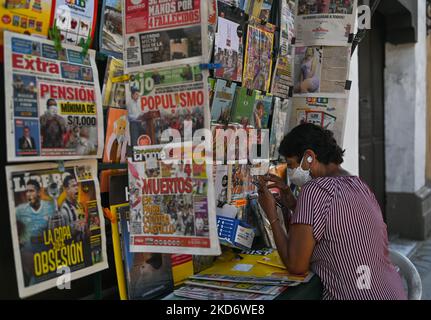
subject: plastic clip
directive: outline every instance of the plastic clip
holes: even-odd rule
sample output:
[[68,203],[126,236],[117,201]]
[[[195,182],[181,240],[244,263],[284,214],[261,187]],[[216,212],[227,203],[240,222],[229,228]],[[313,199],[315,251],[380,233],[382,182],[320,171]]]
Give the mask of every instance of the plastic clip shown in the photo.
[[48,33],[50,41],[51,39],[54,43],[54,48],[57,53],[61,51],[62,51],[63,47],[62,46],[61,34],[60,31],[57,26],[57,21],[55,18],[53,25],[49,30]]
[[90,35],[91,35],[91,28],[90,28],[87,39],[84,41],[83,37],[82,39],[81,37],[79,45],[81,48],[82,46],[81,57],[86,57],[91,44],[93,39],[92,38]]
[[116,215],[115,215],[110,211],[111,210],[107,208],[103,208],[103,212],[105,217],[109,220],[112,222],[110,223],[115,223],[117,222]]
[[253,94],[253,89],[249,89],[248,87],[246,94],[247,93],[248,96],[252,96]]
[[351,89],[352,81],[350,80],[346,80],[345,86],[345,90],[349,90],[348,91]]
[[348,39],[348,43],[353,43],[355,37],[354,33],[350,33]]

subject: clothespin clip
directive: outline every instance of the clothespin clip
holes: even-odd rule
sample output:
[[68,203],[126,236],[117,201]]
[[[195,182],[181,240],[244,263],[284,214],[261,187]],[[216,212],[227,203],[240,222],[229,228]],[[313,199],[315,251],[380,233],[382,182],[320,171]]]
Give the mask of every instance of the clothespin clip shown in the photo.
[[60,160],[56,163],[58,163],[58,168],[59,172],[64,173],[65,171],[64,160]]
[[231,88],[232,82],[232,80],[227,80],[226,85],[227,88]]
[[81,56],[84,57],[87,55],[89,49],[92,42],[91,31],[91,27],[88,34],[87,40],[84,41],[82,37],[80,40],[80,43],[78,45],[84,49],[81,52]]
[[52,40],[54,43],[54,47],[56,51],[56,52],[60,52],[63,48],[62,46],[61,35],[60,31],[57,26],[57,21],[55,18],[52,28],[49,29],[48,33],[50,40]]
[[139,82],[140,80],[141,82],[141,74],[139,73],[135,75],[135,80]]
[[350,80],[346,80],[345,86],[345,90],[351,90],[352,81]]
[[261,19],[260,24],[264,26],[269,22],[265,19]]
[[117,218],[116,215],[112,214],[112,213],[109,208],[103,208],[103,211],[105,218],[109,219],[112,222],[110,223],[115,223],[117,222]]
[[291,40],[291,44],[294,45],[296,41],[296,37],[293,37]]
[[247,95],[250,96],[254,95],[253,94],[253,89],[249,89],[248,87],[247,91]]
[[222,68],[222,64],[220,63],[204,63],[206,64],[201,64],[199,65],[201,69],[201,70],[205,70],[218,69]]

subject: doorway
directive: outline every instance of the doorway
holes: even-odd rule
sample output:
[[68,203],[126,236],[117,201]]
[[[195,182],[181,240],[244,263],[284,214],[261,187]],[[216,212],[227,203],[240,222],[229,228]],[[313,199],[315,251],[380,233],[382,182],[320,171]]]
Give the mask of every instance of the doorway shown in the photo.
[[358,47],[359,61],[359,173],[361,177],[370,187],[374,193],[380,205],[385,221],[386,220],[385,160],[384,93],[385,44],[386,40],[385,29],[385,16],[376,10],[372,18],[372,27],[367,34]]

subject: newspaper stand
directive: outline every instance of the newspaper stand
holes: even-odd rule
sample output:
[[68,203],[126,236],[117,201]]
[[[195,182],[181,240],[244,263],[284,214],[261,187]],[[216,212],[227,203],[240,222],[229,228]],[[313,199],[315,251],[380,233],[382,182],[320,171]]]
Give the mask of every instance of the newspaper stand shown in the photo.
[[[219,234],[220,238],[225,240],[225,243],[238,248],[245,249],[250,248],[254,235],[254,231],[246,224],[238,220],[218,216],[217,220],[219,228]],[[98,272],[92,275],[93,279],[94,293],[93,298],[97,300],[103,299],[102,280],[102,273]],[[127,164],[111,164],[103,163],[99,159],[98,166],[98,171],[107,170],[116,170],[127,169]],[[98,66],[100,79],[103,80],[103,72],[99,72],[105,68],[107,56],[97,51],[96,60]],[[62,50],[61,42],[58,29],[54,28],[50,32],[51,37],[55,44],[56,50]],[[356,36],[351,38],[353,42],[352,55],[358,44],[365,34],[366,30],[361,30]],[[1,159],[2,171],[7,163],[6,156],[6,145],[4,142]],[[221,67],[221,64],[202,64],[200,68],[204,69],[215,70]],[[238,242],[238,229],[245,228],[244,234],[247,241],[242,242]],[[87,52],[89,45],[93,39],[89,37],[87,42],[83,44],[83,55]],[[10,236],[8,232],[2,233],[5,238],[0,240],[10,244]],[[108,207],[107,202],[106,195],[102,195],[102,207]],[[372,13],[376,10],[377,5],[379,4],[380,0],[373,2]],[[64,171],[64,161],[58,161],[60,171]],[[274,10],[274,16],[269,20],[279,19],[278,14],[278,10]],[[3,186],[0,192],[3,194],[7,194],[6,186],[2,183]],[[278,54],[278,49],[274,49],[272,57],[274,60]],[[3,129],[0,134],[6,142],[6,137]],[[13,277],[7,277],[9,283],[14,283]],[[278,2],[274,0],[274,6],[278,9]],[[3,112],[0,121],[5,121]],[[3,74],[9,70],[4,70],[4,65],[2,64]],[[104,119],[106,122],[106,110],[104,110]],[[276,35],[278,39],[279,28],[277,28]],[[262,20],[263,25],[267,23],[267,20]],[[1,81],[4,88],[4,81],[3,76]],[[7,221],[3,220],[3,224],[7,226]],[[101,6],[102,1],[98,2]],[[101,85],[104,82],[100,81]]]

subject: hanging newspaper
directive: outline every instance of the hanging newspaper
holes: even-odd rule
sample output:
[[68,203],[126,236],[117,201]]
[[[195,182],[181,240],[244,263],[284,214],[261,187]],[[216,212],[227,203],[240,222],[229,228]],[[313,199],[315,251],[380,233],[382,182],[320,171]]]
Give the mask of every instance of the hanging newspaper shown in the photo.
[[131,233],[130,244],[131,252],[181,253],[199,255],[220,255],[220,250],[215,217],[214,188],[210,171],[211,165],[198,165],[194,163],[175,162],[167,164],[163,161],[152,161],[153,155],[149,151],[144,153],[147,159],[144,163],[129,162],[129,177],[131,214],[130,221]]
[[206,60],[209,62],[211,61],[212,53],[214,48],[214,44],[215,40],[217,27],[218,23],[218,13],[217,0],[210,0],[208,4],[208,37],[207,35],[208,41],[208,48],[207,55],[208,55]]
[[348,99],[344,98],[339,98],[326,96],[316,97],[308,96],[306,97],[296,97],[292,98],[292,110],[291,112],[289,128],[292,128],[302,123],[312,123],[332,131],[337,142],[341,147],[343,144]]
[[289,94],[289,87],[293,86],[293,69],[294,48],[291,44],[294,37],[295,37],[294,33],[295,5],[295,1],[291,0],[281,0],[281,7],[280,42],[276,65],[272,81],[271,93],[275,96],[287,99]]
[[262,20],[250,15],[247,33],[247,39],[244,63],[243,82],[243,87],[250,89],[258,90],[268,92],[270,88],[270,85],[272,66],[274,35],[276,29],[275,25],[268,23],[262,24]]
[[211,165],[206,165],[211,156],[211,145],[209,140],[205,146],[206,156],[202,158],[194,154],[196,150],[192,144],[194,136],[200,129],[209,128],[209,117],[207,71],[202,71],[198,65],[185,65],[131,74],[127,99],[133,156],[129,161],[129,174],[131,218],[131,252],[140,252],[183,253],[198,255],[217,255],[220,251],[216,226],[214,194],[211,170]]
[[109,57],[107,61],[105,72],[104,82],[102,92],[103,109],[107,109],[111,107],[123,109],[127,109],[126,102],[126,87],[124,82],[128,79],[128,75],[124,75],[123,65],[123,60],[117,59],[113,57]]
[[52,41],[34,37],[5,32],[5,71],[5,91],[6,129],[8,156],[8,161],[32,161],[53,159],[58,160],[89,158],[101,158],[103,146],[103,123],[102,104],[97,69],[95,61],[95,52],[91,49],[86,57],[81,56],[81,48],[65,45],[61,51],[57,52]]
[[[129,122],[131,133],[131,145],[135,148],[143,146],[164,144],[162,133],[169,129],[178,131],[181,137],[185,137],[185,133],[192,133],[199,129],[205,128],[207,106],[208,88],[207,79],[198,64],[193,65],[183,65],[171,68],[157,69],[131,74],[129,78],[128,90],[126,92],[126,100],[129,113]],[[137,157],[134,161],[141,161]],[[191,127],[186,127],[188,122]],[[187,140],[191,140],[190,134]]]
[[218,17],[218,30],[215,37],[215,43],[214,62],[222,65],[215,72],[215,76],[218,78],[222,78],[228,80],[242,82],[243,56],[243,32],[241,24],[221,17]]
[[124,32],[124,57],[126,73],[150,68],[171,66],[180,63],[201,63],[208,58],[208,44],[207,40],[208,32],[208,1],[192,0],[124,0],[123,28]]
[[326,46],[324,47],[295,47],[294,94],[337,94],[340,96],[346,96],[346,81],[348,80],[351,46],[345,47]]
[[83,0],[56,0],[55,5],[54,20],[58,29],[60,30],[61,38],[61,42],[71,45],[78,45],[86,43],[89,39],[90,43],[94,37],[98,12],[98,0],[91,1]]
[[350,34],[354,32],[354,28],[357,8],[357,0],[332,0],[328,1],[314,0],[296,0],[297,7],[296,28],[296,44],[300,46],[321,45],[344,46],[348,45]]
[[104,223],[101,206],[99,185],[97,179],[97,160],[83,160],[79,161],[65,162],[63,171],[56,163],[49,163],[13,166],[6,166],[10,221],[17,278],[20,297],[26,297],[54,287],[66,287],[68,282],[108,268]]
[[123,54],[123,43],[122,20],[123,0],[104,0],[99,31],[99,47],[101,52],[115,57],[121,59]]

